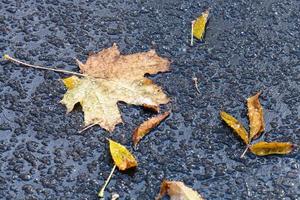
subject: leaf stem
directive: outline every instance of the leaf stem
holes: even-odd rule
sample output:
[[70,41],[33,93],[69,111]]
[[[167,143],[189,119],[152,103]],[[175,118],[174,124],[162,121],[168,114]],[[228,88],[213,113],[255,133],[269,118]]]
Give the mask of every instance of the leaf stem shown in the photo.
[[198,94],[201,94],[199,88],[198,84],[199,86],[198,81],[198,79],[195,75],[195,73],[192,79],[194,81],[194,85]]
[[25,66],[34,68],[39,69],[45,70],[58,72],[61,73],[71,74],[79,76],[86,76],[86,75],[79,73],[65,70],[61,69],[58,69],[46,67],[35,65],[29,64],[16,59],[9,56],[9,55],[6,54],[3,56],[4,60],[8,60],[12,62],[14,62],[18,64],[24,65]]
[[193,42],[194,37],[193,39],[194,25],[195,21],[193,20],[191,23],[191,46],[193,46],[194,40]]
[[244,151],[240,157],[241,158],[243,158],[246,153],[251,145],[248,144]]
[[104,197],[104,193],[105,189],[109,182],[115,170],[116,166],[117,165],[114,165],[107,179],[99,192],[98,195],[99,198],[103,198]]
[[96,123],[92,123],[94,124],[91,124],[87,126],[86,126],[82,129],[77,132],[80,133],[81,133],[90,128],[98,124]]

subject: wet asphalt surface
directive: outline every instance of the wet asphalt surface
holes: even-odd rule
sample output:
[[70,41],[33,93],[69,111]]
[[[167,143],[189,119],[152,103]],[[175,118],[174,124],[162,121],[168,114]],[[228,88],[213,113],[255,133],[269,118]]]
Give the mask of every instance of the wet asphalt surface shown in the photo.
[[[26,1],[0,0],[0,52],[9,54],[26,62],[78,71],[74,58],[85,61],[89,52],[109,47],[115,42],[119,45],[121,52],[125,54],[155,49],[159,54],[172,60],[171,72],[150,77],[162,87],[173,101],[162,109],[172,108],[172,115],[141,142],[138,149],[133,151],[139,163],[138,169],[123,173],[116,171],[107,189],[106,196],[108,200],[112,192],[118,193],[122,199],[154,199],[163,179],[180,180],[197,190],[207,199],[280,199],[293,200],[300,199],[300,158],[298,148],[286,156],[256,157],[248,152],[243,160],[239,158],[244,148],[243,144],[219,118],[219,111],[223,109],[237,117],[247,127],[245,99],[259,91],[264,91],[260,99],[265,111],[266,133],[259,139],[269,141],[290,141],[300,145],[299,117],[300,28],[300,4],[298,0],[230,1],[181,1],[177,0],[149,1],[103,1],[89,0],[85,1],[31,0]],[[78,133],[83,123],[83,115],[79,106],[72,112],[66,115],[66,109],[59,102],[66,91],[60,79],[68,75],[26,68],[1,60],[0,75],[0,199],[97,199],[97,192],[112,168],[113,164],[105,137],[113,138],[132,150],[131,133],[137,125],[153,115],[139,107],[119,103],[125,124],[120,126],[111,134],[98,127],[94,127],[82,133]],[[189,47],[190,22],[209,6],[212,10],[204,43],[198,43]],[[200,96],[196,91],[192,79],[194,75],[199,79]]]

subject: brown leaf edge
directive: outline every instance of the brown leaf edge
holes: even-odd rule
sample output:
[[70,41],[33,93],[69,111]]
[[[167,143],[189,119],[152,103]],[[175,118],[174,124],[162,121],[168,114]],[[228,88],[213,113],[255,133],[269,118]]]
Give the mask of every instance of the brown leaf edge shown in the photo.
[[161,183],[160,191],[157,197],[155,197],[155,200],[160,200],[165,194],[166,196],[169,186],[166,180],[163,180],[162,185]]

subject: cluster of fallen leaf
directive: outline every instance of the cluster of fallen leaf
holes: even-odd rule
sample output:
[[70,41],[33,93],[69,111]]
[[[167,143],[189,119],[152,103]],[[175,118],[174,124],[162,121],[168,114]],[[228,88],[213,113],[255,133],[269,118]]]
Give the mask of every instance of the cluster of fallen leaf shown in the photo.
[[257,155],[262,156],[274,154],[289,154],[292,150],[294,145],[288,142],[267,142],[261,141],[254,144],[251,143],[253,140],[258,138],[265,129],[265,126],[263,113],[263,109],[259,101],[260,91],[257,94],[247,99],[248,115],[249,120],[250,124],[250,132],[249,134],[241,123],[235,118],[229,114],[223,111],[220,114],[221,118],[232,128],[247,146],[246,150],[244,152],[241,157],[243,157],[246,152],[249,148],[251,152]]
[[[146,74],[155,74],[159,72],[165,72],[169,70],[169,60],[160,57],[152,50],[148,52],[128,55],[121,55],[115,43],[111,48],[105,49],[95,54],[89,56],[85,64],[78,61],[80,71],[86,76],[82,78],[74,76],[64,79],[63,81],[68,90],[61,101],[67,108],[68,112],[72,111],[75,104],[80,103],[84,113],[85,126],[90,127],[97,124],[108,131],[112,132],[117,124],[122,122],[121,116],[116,102],[122,101],[129,104],[139,105],[157,112],[160,110],[159,105],[169,103],[169,98],[165,95],[160,87],[156,85],[149,79],[143,76]],[[137,166],[138,164],[135,158],[125,147],[118,143],[109,139],[110,151],[115,164],[119,170],[126,170]],[[134,130],[132,138],[135,147],[140,140],[163,120],[170,116],[170,110],[151,118],[144,122]],[[103,197],[104,188],[99,192],[99,197]]]
[[[72,111],[77,102],[81,105],[84,115],[85,130],[95,125],[99,125],[108,131],[112,132],[117,124],[122,122],[121,116],[116,102],[122,101],[129,104],[140,105],[157,113],[160,111],[160,104],[165,104],[169,102],[169,98],[164,93],[160,87],[156,85],[149,79],[143,76],[146,74],[155,74],[161,72],[165,72],[169,70],[169,61],[158,56],[154,50],[147,52],[128,55],[121,55],[115,43],[111,48],[105,49],[88,57],[86,63],[84,64],[77,60],[80,68],[81,74],[71,73],[82,77],[72,76],[62,80],[68,90],[61,101],[67,108],[68,112]],[[126,147],[108,138],[110,152],[115,164],[108,178],[101,189],[98,194],[99,197],[104,197],[104,191],[116,167],[122,171],[130,168],[137,167],[138,163],[135,158]],[[179,197],[181,199],[186,199],[191,196],[200,197],[197,193],[180,182],[164,181],[162,185],[160,194],[157,199],[168,193],[172,199]],[[171,111],[167,111],[145,121],[133,131],[132,138],[134,146],[137,146],[141,139],[170,115]],[[27,64],[5,55],[6,59],[23,65],[43,69],[47,69],[43,67]],[[59,70],[62,73],[67,71]]]
[[[26,66],[43,69],[72,74],[74,75],[62,80],[68,90],[61,101],[66,107],[68,112],[71,112],[76,104],[79,102],[84,113],[84,130],[98,124],[99,126],[112,133],[116,125],[123,122],[117,103],[121,101],[128,104],[139,105],[158,113],[160,112],[160,105],[168,103],[169,99],[160,87],[144,76],[146,74],[155,74],[169,71],[169,67],[170,63],[167,59],[159,57],[154,50],[142,53],[138,53],[129,55],[122,55],[115,44],[111,47],[103,50],[88,57],[86,63],[84,64],[77,60],[81,73],[73,72],[27,64],[5,55],[3,58]],[[263,110],[258,98],[260,93],[257,94],[247,99],[248,115],[250,123],[250,132],[249,134],[241,123],[229,114],[225,112],[220,113],[222,119],[234,130],[247,146],[243,154],[249,149],[253,153],[259,156],[273,154],[286,154],[292,151],[293,145],[287,142],[260,142],[252,144],[253,140],[258,138],[265,129]],[[108,184],[116,167],[120,170],[126,170],[130,168],[137,167],[138,163],[135,158],[126,147],[108,138],[110,152],[115,164],[108,178],[98,194],[99,197],[103,197],[105,188]],[[156,199],[161,199],[164,195],[168,194],[172,200],[201,200],[202,198],[197,192],[188,187],[183,182],[163,180],[159,194]],[[170,115],[171,111],[167,111],[151,118],[139,125],[133,132],[132,137],[133,145],[137,146],[141,139]],[[209,10],[205,10],[196,20],[192,22],[191,45],[193,45],[193,38],[203,39],[208,18]],[[118,194],[114,194],[112,199],[120,198]],[[197,79],[195,79],[196,90],[200,93],[197,86]]]
[[[83,78],[72,76],[63,80],[68,90],[61,102],[67,107],[68,112],[72,111],[75,104],[80,103],[84,113],[85,126],[89,127],[97,124],[109,131],[113,131],[115,125],[122,121],[117,104],[119,100],[130,104],[141,105],[154,111],[159,113],[159,106],[169,102],[169,98],[163,93],[161,88],[153,83],[150,79],[144,77],[144,74],[155,74],[159,72],[164,72],[169,70],[169,64],[168,60],[159,57],[153,50],[145,53],[139,53],[125,56],[121,55],[116,45],[112,47],[104,50],[89,57],[85,64],[78,61],[81,72],[86,76]],[[136,167],[138,163],[133,155],[122,145],[110,139],[109,140],[110,153],[115,164],[111,173],[112,174],[116,165],[121,171]],[[180,182],[164,181],[161,187],[160,195],[156,198],[158,199],[166,193],[170,195],[172,199],[176,198],[187,199],[196,199],[193,197],[201,197],[197,193]],[[142,138],[169,116],[171,112],[167,111],[149,119],[136,128],[133,133],[132,138],[135,147]],[[98,194],[99,198],[104,196],[104,190],[111,176],[111,174]]]

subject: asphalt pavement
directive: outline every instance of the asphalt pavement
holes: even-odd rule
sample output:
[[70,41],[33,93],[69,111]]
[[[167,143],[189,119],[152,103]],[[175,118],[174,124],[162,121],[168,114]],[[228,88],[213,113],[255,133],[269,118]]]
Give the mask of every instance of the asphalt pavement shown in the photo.
[[[299,0],[208,1],[152,0],[117,1],[75,0],[0,0],[0,52],[29,63],[78,71],[74,57],[84,62],[89,54],[117,43],[123,55],[155,49],[159,55],[172,60],[171,71],[149,77],[160,85],[172,100],[169,105],[163,106],[162,110],[172,109],[172,115],[139,143],[137,150],[132,149],[131,134],[135,127],[154,114],[139,107],[119,103],[125,124],[118,125],[115,131],[111,134],[98,127],[94,127],[82,133],[78,133],[83,123],[83,116],[80,106],[68,115],[64,106],[59,103],[66,90],[61,80],[69,75],[23,67],[3,60],[0,63],[0,199],[16,200],[53,199],[96,200],[98,191],[112,168],[113,162],[109,153],[106,137],[112,138],[131,149],[139,163],[138,168],[125,173],[116,171],[106,191],[106,200],[113,193],[118,193],[121,199],[133,199],[144,200],[153,199],[159,191],[160,184],[163,179],[182,181],[199,192],[206,199],[269,199],[300,200],[300,156],[298,147],[290,155],[258,157],[248,152],[244,158],[239,158],[245,146],[220,119],[219,112],[225,110],[239,119],[248,128],[247,111],[245,105],[245,99],[259,91],[263,91],[260,100],[265,112],[266,132],[259,140],[272,141],[289,141],[300,145],[300,86],[300,4]],[[190,47],[190,23],[207,8],[212,8],[204,42],[197,42]],[[193,76],[199,81],[199,95],[194,87]]]

